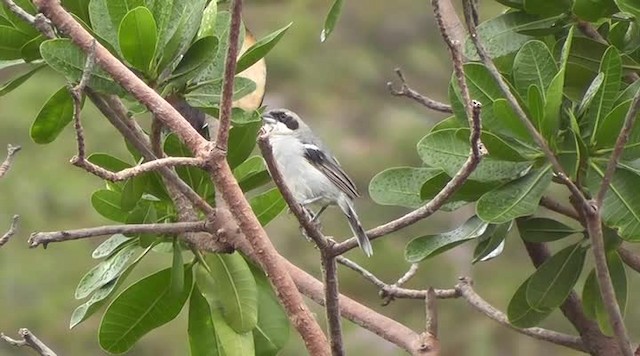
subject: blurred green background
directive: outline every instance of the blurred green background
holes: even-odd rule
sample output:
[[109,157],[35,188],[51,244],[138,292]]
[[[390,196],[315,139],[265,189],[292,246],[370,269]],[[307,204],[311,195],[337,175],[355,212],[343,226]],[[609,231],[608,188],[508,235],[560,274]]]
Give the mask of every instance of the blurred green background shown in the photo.
[[[428,2],[404,0],[367,2],[347,1],[337,28],[326,43],[318,42],[323,18],[332,1],[289,0],[246,2],[245,21],[258,38],[292,21],[293,26],[268,57],[267,106],[287,106],[297,112],[325,139],[364,193],[357,203],[362,223],[369,228],[404,214],[407,210],[375,205],[366,194],[368,182],[377,173],[390,166],[421,165],[414,146],[443,115],[428,111],[407,99],[391,97],[385,83],[395,79],[393,68],[401,67],[413,88],[436,99],[446,101],[446,91],[451,71],[450,60],[436,28]],[[99,314],[72,330],[67,329],[71,313],[81,302],[73,298],[76,283],[95,263],[89,253],[104,238],[51,245],[47,250],[30,250],[25,242],[31,232],[79,228],[110,223],[93,211],[89,199],[91,192],[103,186],[100,180],[67,163],[76,151],[71,126],[50,146],[38,146],[29,139],[29,127],[40,107],[54,91],[65,84],[60,75],[42,70],[20,89],[0,99],[0,148],[9,143],[23,146],[9,174],[0,181],[0,230],[5,231],[13,214],[21,214],[19,234],[0,250],[0,331],[14,337],[20,327],[27,327],[62,355],[102,355],[97,340]],[[502,256],[492,261],[471,266],[472,245],[464,245],[423,263],[418,274],[408,286],[417,288],[451,288],[461,274],[471,276],[480,295],[501,310],[505,310],[511,295],[533,269],[518,237],[513,233]],[[564,348],[533,340],[500,326],[472,309],[461,300],[439,301],[440,338],[443,355],[572,355],[576,353]],[[410,238],[423,234],[444,231],[464,221],[473,211],[471,206],[452,213],[440,213],[412,227],[374,242],[375,256],[367,260],[358,249],[348,255],[390,284],[409,268],[403,259],[403,248]],[[383,308],[374,287],[357,275],[340,267],[340,286],[343,293],[419,331],[425,327],[423,301],[398,300]],[[320,276],[318,252],[301,237],[294,217],[284,214],[268,226],[271,238],[281,253],[312,274]],[[179,318],[144,337],[128,355],[188,355],[185,308]],[[89,152],[107,152],[125,159],[129,158],[119,134],[91,107],[86,107],[83,116]],[[344,321],[344,329],[348,355],[396,355],[404,352],[371,333]],[[171,255],[151,254],[128,280],[134,281],[160,267],[171,266]],[[323,216],[325,233],[339,238],[349,235],[349,229],[339,213],[332,211]],[[541,326],[576,334],[568,322],[556,311]],[[292,329],[290,343],[281,355],[300,355],[305,353],[299,338]],[[481,13],[485,20],[502,10],[499,5],[484,1]],[[28,355],[31,351],[0,344],[0,355]],[[640,315],[631,296],[626,319],[633,322]],[[309,302],[320,320],[324,317],[323,310]],[[0,83],[17,72],[0,72]],[[637,290],[638,279],[631,275],[630,290]]]

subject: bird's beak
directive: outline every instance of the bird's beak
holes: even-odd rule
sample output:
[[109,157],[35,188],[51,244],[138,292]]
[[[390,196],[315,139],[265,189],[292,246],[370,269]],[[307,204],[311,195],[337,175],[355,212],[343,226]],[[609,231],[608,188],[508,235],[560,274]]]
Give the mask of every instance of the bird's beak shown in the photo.
[[276,123],[276,119],[268,112],[262,115],[263,122],[266,124],[274,124]]

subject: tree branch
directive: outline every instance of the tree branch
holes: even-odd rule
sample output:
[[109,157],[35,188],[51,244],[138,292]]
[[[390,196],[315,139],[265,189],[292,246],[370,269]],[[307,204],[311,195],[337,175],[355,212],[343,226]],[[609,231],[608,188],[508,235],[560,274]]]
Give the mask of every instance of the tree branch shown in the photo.
[[339,291],[336,258],[325,250],[321,255],[324,285],[325,303],[325,310],[327,319],[329,334],[329,339],[333,356],[340,356],[345,354],[343,344],[341,320],[340,316]]
[[16,340],[11,338],[7,336],[3,333],[0,333],[0,338],[9,344],[13,346],[18,347],[26,346],[32,349],[42,356],[56,356],[56,353],[53,351],[26,328],[21,328],[18,332],[22,339],[23,340]]
[[431,287],[429,287],[425,298],[426,322],[425,331],[437,338],[438,332],[438,324],[437,301],[437,296],[434,289]]
[[207,231],[207,223],[203,221],[197,222],[158,223],[150,224],[137,224],[111,225],[73,230],[67,230],[51,232],[34,232],[29,239],[29,245],[33,248],[42,245],[46,248],[47,244],[54,242],[61,242],[85,238],[115,234],[119,234],[131,235],[144,233],[163,234],[177,234],[187,232],[192,232]]
[[620,255],[621,258],[626,265],[630,267],[637,272],[640,273],[640,256],[633,251],[630,250],[622,246],[620,246],[617,251]]
[[550,210],[578,221],[581,221],[581,217],[573,208],[562,205],[561,203],[548,196],[543,196],[540,201],[540,205]]
[[5,159],[1,165],[0,163],[0,178],[1,178],[7,173],[11,166],[12,165],[15,154],[21,150],[21,146],[14,146],[8,143],[7,148],[7,155]]
[[71,163],[76,166],[84,169],[88,172],[105,180],[115,182],[122,181],[135,176],[148,172],[158,170],[161,168],[169,168],[179,166],[184,166],[203,167],[205,164],[205,160],[201,158],[185,157],[167,157],[150,161],[144,162],[133,167],[124,169],[118,172],[112,172],[78,156],[74,156],[71,160]]
[[240,30],[243,0],[233,0],[231,7],[231,18],[229,34],[229,46],[226,54],[224,76],[221,99],[219,123],[216,142],[216,148],[222,151],[226,152],[228,147],[229,131],[231,123],[233,88],[234,90],[234,79],[237,65],[238,49],[238,39]]
[[395,68],[395,72],[399,79],[400,79],[401,85],[400,89],[394,89],[392,82],[387,82],[387,87],[390,93],[395,96],[401,96],[406,97],[413,100],[427,108],[432,110],[441,112],[446,113],[454,113],[450,105],[440,102],[425,96],[419,93],[410,87],[406,81],[404,76],[402,72],[399,68]]
[[510,324],[506,315],[492,306],[483,299],[473,290],[471,278],[466,277],[462,277],[455,288],[459,292],[460,296],[466,300],[468,304],[481,313],[496,321],[500,324],[518,332],[536,339],[545,341],[560,345],[579,351],[586,352],[585,348],[580,337],[573,336],[537,327],[527,328],[519,328]]
[[11,222],[11,224],[9,230],[1,237],[0,238],[0,247],[1,247],[8,242],[11,237],[16,233],[18,227],[19,219],[19,215],[13,215]]

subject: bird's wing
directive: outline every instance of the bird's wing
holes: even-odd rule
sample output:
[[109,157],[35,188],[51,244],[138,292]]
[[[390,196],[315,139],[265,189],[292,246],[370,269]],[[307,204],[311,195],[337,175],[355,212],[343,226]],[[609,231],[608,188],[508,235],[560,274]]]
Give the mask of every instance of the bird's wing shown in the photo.
[[304,155],[308,162],[320,171],[333,183],[350,198],[353,199],[359,196],[359,193],[354,183],[341,167],[335,158],[327,154],[316,145],[310,143],[306,143],[303,145],[304,149]]

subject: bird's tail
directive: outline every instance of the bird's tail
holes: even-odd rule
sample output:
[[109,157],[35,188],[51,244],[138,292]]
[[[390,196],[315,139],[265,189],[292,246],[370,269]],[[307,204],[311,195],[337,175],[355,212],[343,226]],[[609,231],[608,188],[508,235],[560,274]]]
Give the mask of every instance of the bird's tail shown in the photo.
[[372,245],[367,235],[360,222],[352,203],[350,199],[346,198],[339,200],[338,204],[339,206],[346,216],[353,234],[357,237],[357,242],[360,247],[368,257],[371,257],[373,253]]

